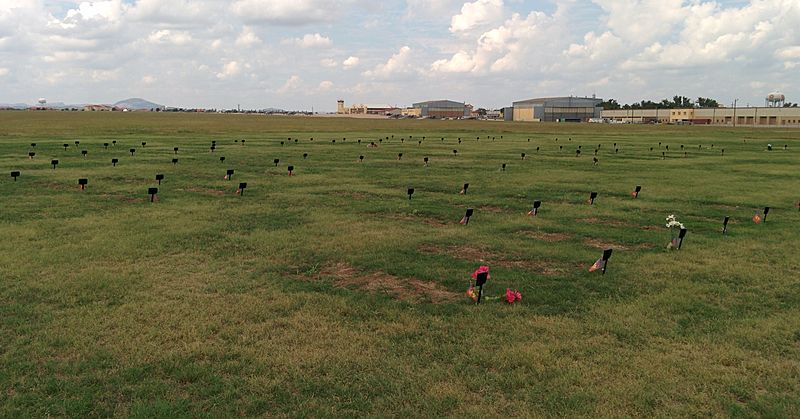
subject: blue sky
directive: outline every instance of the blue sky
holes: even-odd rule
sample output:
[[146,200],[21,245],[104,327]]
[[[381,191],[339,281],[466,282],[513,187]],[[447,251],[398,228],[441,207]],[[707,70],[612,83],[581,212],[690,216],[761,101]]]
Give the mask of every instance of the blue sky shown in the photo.
[[762,105],[764,96],[775,89],[786,93],[788,101],[799,101],[800,37],[800,3],[796,0],[707,1],[653,0],[579,0],[555,1],[489,0],[400,0],[377,2],[370,0],[110,0],[104,1],[0,0],[0,102],[33,102],[38,98],[70,103],[108,103],[128,97],[141,97],[171,106],[228,107],[335,110],[335,102],[405,105],[428,99],[453,99],[488,108],[507,106],[514,100],[553,95],[592,95],[627,102],[680,95],[712,97],[727,105],[738,98],[740,104]]

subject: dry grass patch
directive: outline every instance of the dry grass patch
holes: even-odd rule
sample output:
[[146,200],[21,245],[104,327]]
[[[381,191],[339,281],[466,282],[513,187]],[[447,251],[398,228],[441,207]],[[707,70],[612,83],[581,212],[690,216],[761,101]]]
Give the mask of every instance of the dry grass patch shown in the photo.
[[402,278],[382,272],[363,273],[342,261],[325,267],[318,273],[318,278],[332,278],[335,286],[344,288],[361,290],[369,292],[386,294],[398,300],[414,302],[430,302],[437,304],[459,300],[462,294],[450,291],[435,283],[412,278]]
[[606,225],[619,226],[623,226],[627,224],[622,221],[614,220],[602,219],[595,217],[590,217],[588,218],[580,218],[576,219],[577,222],[595,224]]
[[429,226],[436,227],[438,228],[447,226],[447,223],[440,220],[429,218],[424,218],[411,215],[403,214],[398,214],[387,217],[394,220],[404,221],[408,221],[421,222]]
[[625,251],[638,250],[645,249],[654,247],[651,244],[625,245],[608,240],[600,239],[587,239],[583,242],[588,246],[604,250],[609,248],[620,251]]
[[553,233],[525,230],[527,231],[521,231],[520,234],[527,237],[548,242],[555,242],[566,241],[572,238],[572,235],[564,233]]
[[478,262],[510,269],[521,269],[547,276],[554,275],[561,275],[573,270],[574,266],[560,262],[549,260],[540,260],[511,258],[507,258],[482,248],[465,245],[454,245],[445,247],[427,244],[419,247],[419,251],[424,253],[445,254],[457,259]]

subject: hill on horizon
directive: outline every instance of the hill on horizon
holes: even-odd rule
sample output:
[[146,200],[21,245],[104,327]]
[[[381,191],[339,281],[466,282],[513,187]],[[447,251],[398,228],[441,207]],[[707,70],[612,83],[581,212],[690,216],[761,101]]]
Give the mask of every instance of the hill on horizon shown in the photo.
[[113,106],[121,108],[136,110],[147,110],[157,108],[164,109],[166,106],[151,102],[141,98],[130,98],[115,103]]

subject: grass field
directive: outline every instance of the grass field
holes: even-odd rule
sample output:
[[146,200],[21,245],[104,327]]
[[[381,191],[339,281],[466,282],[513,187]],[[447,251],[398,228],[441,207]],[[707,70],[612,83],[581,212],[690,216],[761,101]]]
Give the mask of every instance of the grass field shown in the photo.
[[[697,416],[800,417],[800,215],[800,130],[533,124],[462,121],[394,121],[189,114],[132,114],[1,112],[0,121],[0,417],[87,416],[179,417],[264,416]],[[509,286],[523,293],[523,302],[512,305],[490,300],[476,306],[464,294],[473,271],[481,264],[492,268],[485,294],[499,297]],[[681,251],[666,250],[671,235],[663,221],[672,213],[689,229]],[[586,271],[606,247],[615,249],[605,275]],[[764,206],[772,207],[766,222],[755,225],[750,218]],[[543,201],[538,217],[526,217],[534,199]],[[467,227],[458,223],[468,206],[476,211]],[[147,188],[159,187],[158,202],[150,203]],[[732,217],[727,236],[721,234],[723,217]],[[593,206],[585,203],[591,190],[600,193]],[[78,190],[77,178],[88,178],[87,190]],[[243,195],[234,194],[240,181],[249,184]],[[629,195],[635,185],[643,186],[638,200]],[[458,194],[463,183],[470,183],[467,195]],[[223,180],[227,169],[235,169],[232,180]],[[591,160],[599,143],[598,166]],[[365,146],[383,137],[377,149]]]

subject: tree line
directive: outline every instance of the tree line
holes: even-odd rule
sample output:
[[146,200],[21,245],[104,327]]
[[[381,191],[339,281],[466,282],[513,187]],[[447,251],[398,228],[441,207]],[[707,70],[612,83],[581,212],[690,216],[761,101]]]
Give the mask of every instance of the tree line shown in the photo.
[[[601,102],[600,106],[607,110],[617,110],[622,109],[626,110],[635,109],[663,109],[686,108],[712,108],[721,107],[718,101],[714,99],[702,97],[698,97],[696,101],[684,96],[676,95],[671,99],[664,99],[659,102],[647,100],[631,104],[620,104],[616,99],[611,99]],[[783,107],[798,107],[797,103],[786,102]]]

